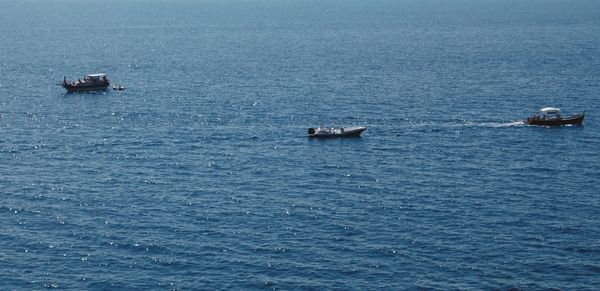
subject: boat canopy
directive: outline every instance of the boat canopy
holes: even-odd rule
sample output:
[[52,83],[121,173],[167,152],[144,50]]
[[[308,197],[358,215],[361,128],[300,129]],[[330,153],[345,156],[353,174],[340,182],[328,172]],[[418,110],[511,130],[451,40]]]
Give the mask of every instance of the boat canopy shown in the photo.
[[560,109],[558,108],[549,107],[545,107],[545,108],[540,109],[540,113],[541,112],[545,114],[555,114],[560,112]]
[[91,74],[87,75],[87,77],[94,78],[99,78],[104,77],[107,75],[104,73],[97,73],[95,74]]

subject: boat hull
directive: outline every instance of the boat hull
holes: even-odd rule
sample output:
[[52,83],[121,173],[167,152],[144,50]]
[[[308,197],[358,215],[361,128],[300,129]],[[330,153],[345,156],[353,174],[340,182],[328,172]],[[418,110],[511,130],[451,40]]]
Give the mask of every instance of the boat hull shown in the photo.
[[324,139],[335,138],[359,138],[363,131],[364,131],[368,128],[366,127],[358,127],[356,128],[346,129],[342,132],[313,132],[312,134],[309,128],[309,137],[312,138],[320,138]]
[[550,126],[573,125],[581,125],[584,119],[584,114],[579,114],[577,115],[565,118],[555,118],[549,119],[537,118],[529,117],[527,120],[527,124],[531,125],[546,126]]
[[105,84],[89,86],[79,86],[75,85],[65,84],[61,85],[70,93],[77,92],[86,92],[101,91],[105,90],[109,87],[109,83],[108,82]]

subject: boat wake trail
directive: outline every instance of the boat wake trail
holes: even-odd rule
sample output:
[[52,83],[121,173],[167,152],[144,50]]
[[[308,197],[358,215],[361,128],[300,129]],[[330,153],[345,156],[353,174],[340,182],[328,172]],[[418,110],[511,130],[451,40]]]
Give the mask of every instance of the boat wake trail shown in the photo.
[[520,120],[522,121],[502,122],[488,122],[480,123],[481,128],[482,127],[493,128],[498,128],[515,127],[522,126],[526,125],[525,121],[524,121]]
[[458,121],[455,120],[451,121],[438,121],[411,123],[408,127],[416,131],[434,132],[438,131],[455,130],[473,129],[482,128],[508,128],[526,126],[526,122],[522,120],[514,121],[472,121],[462,120]]

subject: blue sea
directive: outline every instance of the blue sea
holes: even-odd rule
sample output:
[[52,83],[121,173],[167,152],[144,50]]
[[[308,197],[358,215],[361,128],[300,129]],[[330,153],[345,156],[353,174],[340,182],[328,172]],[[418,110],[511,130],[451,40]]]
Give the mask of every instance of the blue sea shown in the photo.
[[[0,0],[0,284],[4,290],[68,289],[73,290],[271,290],[538,289],[600,290],[600,1],[590,0],[248,0],[150,1]],[[98,72],[107,73],[113,84],[123,85],[127,90],[70,95],[56,83]],[[551,128],[528,126],[522,120],[544,106],[560,107],[564,115],[585,111],[584,125]],[[361,138],[321,140],[307,139],[307,127],[326,126],[369,126]]]

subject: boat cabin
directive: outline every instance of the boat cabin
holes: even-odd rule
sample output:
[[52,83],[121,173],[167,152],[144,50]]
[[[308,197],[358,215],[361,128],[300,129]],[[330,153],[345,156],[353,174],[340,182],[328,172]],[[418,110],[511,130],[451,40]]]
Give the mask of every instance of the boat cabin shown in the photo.
[[546,108],[541,108],[539,111],[539,116],[535,116],[538,118],[545,119],[555,119],[560,118],[560,110],[559,108],[549,107],[544,107]]
[[91,74],[87,75],[84,79],[84,81],[93,82],[107,81],[107,75],[103,73],[98,73],[96,74]]

